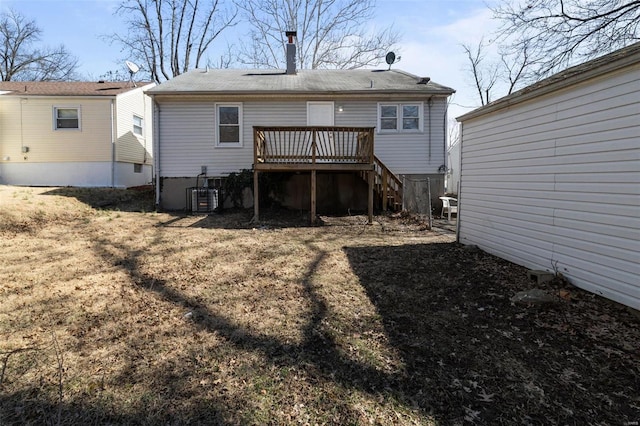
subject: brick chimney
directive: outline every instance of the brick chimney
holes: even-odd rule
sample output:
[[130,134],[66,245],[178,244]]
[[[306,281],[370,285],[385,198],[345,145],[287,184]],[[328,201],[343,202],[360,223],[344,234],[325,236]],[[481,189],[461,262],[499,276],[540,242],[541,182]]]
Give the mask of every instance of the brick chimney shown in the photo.
[[288,42],[286,46],[286,59],[287,65],[286,70],[286,74],[290,75],[294,75],[297,73],[296,66],[296,46],[294,42],[294,38],[298,35],[296,31],[286,31],[285,33],[288,39]]

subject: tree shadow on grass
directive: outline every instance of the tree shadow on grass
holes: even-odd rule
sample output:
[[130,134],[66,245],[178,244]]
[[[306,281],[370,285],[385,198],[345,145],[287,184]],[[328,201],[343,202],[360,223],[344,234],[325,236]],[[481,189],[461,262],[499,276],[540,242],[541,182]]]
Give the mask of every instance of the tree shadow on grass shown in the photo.
[[[326,385],[369,395],[371,400],[393,400],[403,408],[419,413],[421,422],[440,425],[470,423],[486,424],[561,423],[574,424],[615,423],[638,418],[633,399],[638,386],[637,361],[613,349],[616,336],[596,341],[578,329],[577,321],[563,317],[563,307],[534,311],[512,306],[508,299],[512,292],[526,288],[524,269],[480,252],[469,251],[455,244],[440,244],[368,247],[344,247],[344,251],[363,288],[380,315],[389,341],[402,357],[404,368],[386,371],[348,357],[323,324],[333,312],[316,287],[313,279],[328,254],[307,242],[314,252],[298,285],[309,304],[300,342],[292,343],[248,328],[213,310],[197,296],[191,296],[163,278],[147,270],[141,259],[143,252],[105,238],[95,240],[95,251],[111,264],[124,270],[140,292],[189,314],[191,327],[220,343],[199,351],[195,345],[184,350],[184,356],[149,366],[149,371],[140,377],[137,367],[151,363],[144,351],[136,352],[136,345],[154,344],[153,340],[134,342],[124,368],[111,381],[130,384],[137,400],[126,407],[97,398],[86,404],[64,401],[62,408],[63,424],[85,423],[76,416],[106,423],[165,424],[193,423],[210,424],[266,424],[279,405],[293,405],[290,400],[274,400],[267,408],[256,406],[260,392],[242,393],[215,381],[222,377],[214,364],[241,364],[253,375],[252,367],[238,357],[254,357],[257,371],[293,372],[312,386],[321,388]],[[23,399],[34,409],[31,423],[50,423],[57,406],[56,401],[39,396],[37,386],[28,392],[2,395],[2,406],[14,410],[1,420],[15,424],[24,419]],[[327,394],[325,401],[300,401],[308,408],[331,411],[327,423],[358,423],[361,419],[359,409],[346,400]],[[211,390],[192,396],[192,381],[206,381]],[[199,355],[215,359],[200,363]],[[254,380],[250,387],[261,385]]]
[[175,228],[231,229],[269,229],[302,228],[319,226],[323,225],[321,221],[315,224],[310,224],[309,212],[278,207],[264,209],[260,214],[260,221],[257,222],[253,221],[254,213],[253,209],[228,208],[218,212],[207,214],[192,214],[181,212],[169,212],[172,218],[159,224],[160,227]]
[[[276,368],[285,371],[292,369],[307,376],[310,381],[317,383],[337,383],[346,388],[376,395],[389,392],[403,402],[409,404],[410,395],[402,393],[402,377],[383,373],[374,367],[350,360],[339,351],[335,342],[323,329],[322,323],[328,314],[327,304],[316,292],[311,281],[319,265],[325,260],[327,252],[317,251],[301,283],[305,297],[311,303],[301,343],[297,344],[284,342],[275,337],[254,332],[213,311],[194,297],[187,296],[161,279],[140,272],[136,252],[117,263],[126,266],[134,281],[141,289],[154,294],[160,299],[189,312],[193,327],[222,339],[240,352],[257,355],[269,364],[260,369]],[[235,393],[232,398],[223,391],[217,394],[218,402],[228,409],[220,415],[230,424],[259,424],[248,409],[253,403],[250,396]],[[154,388],[169,398],[170,394],[181,395],[180,386],[198,375],[193,371],[184,371],[177,375],[168,370],[160,369],[154,373]],[[333,420],[342,423],[354,422],[360,416],[359,412],[346,401],[330,400],[329,405],[334,409]],[[161,420],[173,421],[181,419],[186,414],[178,412]],[[121,379],[126,379],[134,374],[134,368],[123,371]]]
[[[531,288],[525,269],[480,251],[452,244],[439,244],[344,248],[353,270],[382,317],[386,332],[393,346],[400,350],[407,369],[408,380],[403,385],[406,393],[414,394],[416,403],[425,411],[430,411],[444,424],[466,421],[483,424],[612,424],[637,421],[640,415],[634,390],[640,385],[637,353],[621,347],[620,342],[631,336],[635,342],[640,341],[632,317],[605,300],[571,287],[574,301],[540,308],[516,306],[509,301],[514,293]],[[587,331],[599,315],[617,323],[618,334],[601,335],[597,339]]]
[[95,209],[115,211],[132,212],[150,212],[155,210],[153,190],[149,187],[133,188],[129,189],[107,188],[62,187],[53,189],[43,193],[43,195],[54,195],[75,198],[79,201]]

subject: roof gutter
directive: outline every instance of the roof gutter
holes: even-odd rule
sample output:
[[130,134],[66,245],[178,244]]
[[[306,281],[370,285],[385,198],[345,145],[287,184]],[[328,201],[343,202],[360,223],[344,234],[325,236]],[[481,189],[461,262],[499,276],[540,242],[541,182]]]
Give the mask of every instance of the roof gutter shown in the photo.
[[456,92],[442,91],[428,91],[422,92],[389,90],[387,91],[366,92],[360,91],[335,91],[313,92],[306,91],[286,92],[279,91],[259,92],[198,92],[180,91],[148,93],[149,95],[159,99],[166,98],[214,98],[218,99],[225,98],[232,98],[236,100],[251,99],[282,99],[301,98],[308,99],[312,98],[351,99],[357,98],[370,99],[393,98],[410,98],[423,99],[426,97],[447,97]]

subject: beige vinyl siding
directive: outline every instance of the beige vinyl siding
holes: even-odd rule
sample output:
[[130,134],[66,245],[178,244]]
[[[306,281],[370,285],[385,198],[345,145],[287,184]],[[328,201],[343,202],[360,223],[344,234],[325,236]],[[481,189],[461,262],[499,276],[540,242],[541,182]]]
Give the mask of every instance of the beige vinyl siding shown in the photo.
[[[143,88],[139,88],[120,95],[116,99],[116,110],[117,120],[116,161],[123,162],[146,164],[151,164],[152,160],[152,112],[151,99],[143,93]],[[144,127],[142,136],[133,133],[133,118],[134,114],[142,118]]]
[[[3,129],[3,151],[8,151],[3,155],[9,155],[12,161],[16,160],[32,162],[72,162],[95,161],[111,161],[110,99],[29,97],[25,98],[12,97],[7,103],[2,124]],[[54,107],[71,107],[80,109],[81,129],[71,129],[55,130],[54,119]],[[27,154],[22,154],[20,146],[26,146],[30,149]]]
[[460,241],[466,244],[475,244],[488,251],[532,269],[557,270],[567,276],[573,284],[636,308],[640,307],[640,68],[636,66],[582,83],[557,92],[464,121],[463,128],[460,222]]
[[0,95],[0,162],[5,162],[4,158],[9,156],[10,160],[15,160],[22,159],[21,146],[20,119],[20,99],[8,96],[4,96]]

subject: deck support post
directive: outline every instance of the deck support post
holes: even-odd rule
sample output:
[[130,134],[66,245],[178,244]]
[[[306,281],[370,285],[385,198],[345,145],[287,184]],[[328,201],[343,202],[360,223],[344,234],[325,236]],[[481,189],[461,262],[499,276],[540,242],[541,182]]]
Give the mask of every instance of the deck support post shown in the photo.
[[375,175],[373,169],[372,171],[367,172],[368,176],[368,224],[372,225],[373,221],[373,213],[374,191],[374,181]]
[[254,201],[253,199],[254,207],[254,216],[253,221],[258,222],[259,220],[259,198],[260,200],[259,193],[259,172],[256,170],[254,170],[254,177],[253,181],[254,189],[253,187]]
[[316,204],[317,196],[316,192],[317,188],[316,181],[316,174],[317,174],[316,170],[311,170],[311,189],[310,187],[311,195],[311,202],[310,215],[311,215],[310,219],[312,224],[315,224],[316,220]]
[[386,212],[388,208],[388,180],[387,169],[383,167],[382,172],[382,208],[383,212]]

